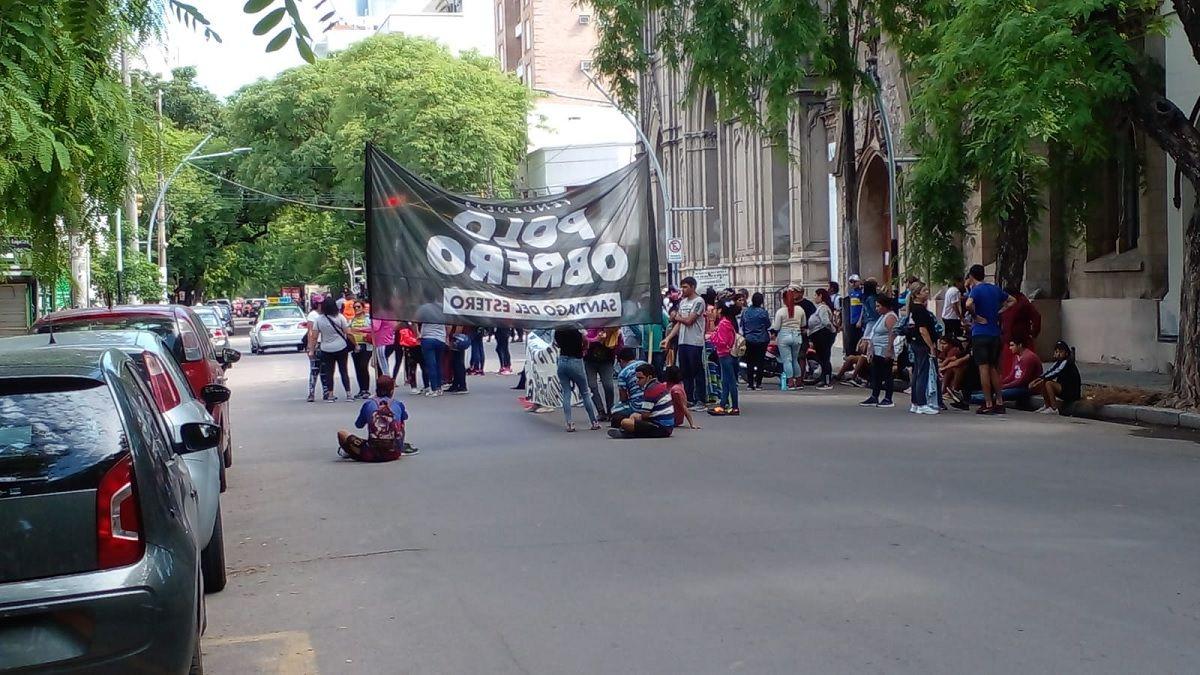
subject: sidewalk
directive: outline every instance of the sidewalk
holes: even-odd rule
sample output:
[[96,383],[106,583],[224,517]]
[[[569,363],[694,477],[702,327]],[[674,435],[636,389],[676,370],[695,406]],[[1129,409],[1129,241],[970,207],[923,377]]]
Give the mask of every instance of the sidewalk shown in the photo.
[[1108,364],[1077,362],[1083,383],[1087,385],[1097,385],[1141,389],[1150,392],[1169,392],[1171,387],[1171,378],[1168,374],[1132,371],[1120,366]]

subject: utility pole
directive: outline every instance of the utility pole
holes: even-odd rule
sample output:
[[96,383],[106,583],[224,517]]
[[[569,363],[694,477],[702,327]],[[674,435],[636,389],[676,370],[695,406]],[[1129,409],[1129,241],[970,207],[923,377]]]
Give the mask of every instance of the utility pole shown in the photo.
[[[158,207],[154,216],[157,220],[157,258],[159,270],[160,283],[163,290],[162,302],[171,302],[167,285],[165,220],[165,200],[159,200]],[[165,181],[162,164],[162,136],[163,130],[162,107],[162,90],[160,86],[157,91],[156,107],[158,122],[158,156],[157,179],[160,195],[164,190]]]
[[116,263],[117,267],[116,276],[116,293],[115,304],[123,304],[124,300],[124,286],[123,282],[124,270],[124,253],[122,225],[122,211],[118,208],[116,212],[115,221],[115,230],[116,240],[114,244],[116,249]]

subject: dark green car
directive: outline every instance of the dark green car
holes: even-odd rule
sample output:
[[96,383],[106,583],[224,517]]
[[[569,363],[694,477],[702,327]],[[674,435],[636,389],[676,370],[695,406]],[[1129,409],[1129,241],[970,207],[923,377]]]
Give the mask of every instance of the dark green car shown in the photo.
[[[3,351],[0,367],[0,671],[154,673],[201,672],[200,638],[204,625],[203,587],[196,533],[196,492],[144,379],[121,351],[75,350],[65,346],[54,350]],[[218,426],[193,422],[183,427],[184,451],[193,452],[214,448],[219,438]]]

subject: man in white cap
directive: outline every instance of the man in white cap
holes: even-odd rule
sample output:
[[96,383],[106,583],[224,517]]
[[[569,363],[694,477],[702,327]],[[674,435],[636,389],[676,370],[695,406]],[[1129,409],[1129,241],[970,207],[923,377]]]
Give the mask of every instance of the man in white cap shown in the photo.
[[843,321],[847,348],[852,351],[856,349],[863,336],[862,329],[859,325],[863,310],[862,300],[863,290],[861,279],[858,274],[854,273],[848,276],[849,288],[846,295],[850,300],[850,314],[847,321]]

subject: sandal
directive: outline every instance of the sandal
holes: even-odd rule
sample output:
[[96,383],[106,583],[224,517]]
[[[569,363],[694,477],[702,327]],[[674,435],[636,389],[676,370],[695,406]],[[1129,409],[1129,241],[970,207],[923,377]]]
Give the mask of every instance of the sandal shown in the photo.
[[593,422],[590,427],[590,430],[595,431],[595,430],[599,430],[602,428],[600,423],[598,422]]
[[708,414],[715,416],[724,416],[728,414],[724,408],[720,406],[717,406],[708,410]]
[[566,428],[567,433],[576,432],[576,428],[574,424],[575,423],[567,423]]
[[732,408],[728,410],[728,415],[733,416],[739,416],[740,414],[740,409],[738,408]]

